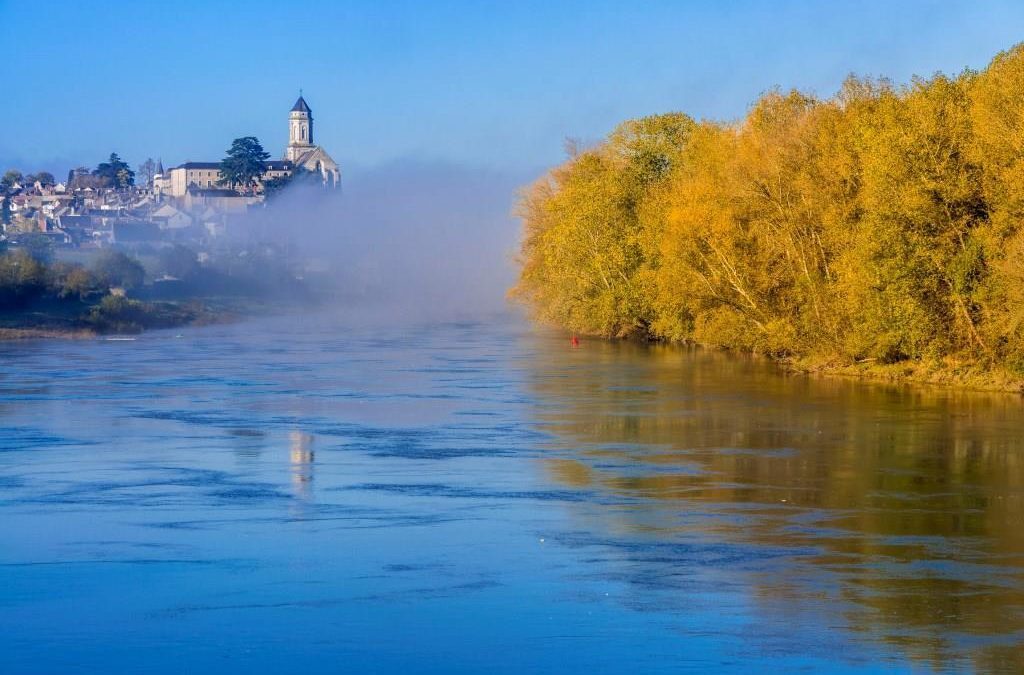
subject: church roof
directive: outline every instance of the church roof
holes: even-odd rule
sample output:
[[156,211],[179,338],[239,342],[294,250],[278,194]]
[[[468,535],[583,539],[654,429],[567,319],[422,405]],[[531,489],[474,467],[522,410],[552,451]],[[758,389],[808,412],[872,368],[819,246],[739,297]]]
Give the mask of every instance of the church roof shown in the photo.
[[300,95],[296,102],[291,110],[293,112],[297,111],[300,112],[311,113],[311,110],[306,102],[302,96]]
[[295,166],[300,166],[309,170],[315,170],[317,161],[322,162],[328,170],[332,170],[337,168],[337,164],[321,146],[314,146],[313,148],[303,153],[297,157],[294,162]]

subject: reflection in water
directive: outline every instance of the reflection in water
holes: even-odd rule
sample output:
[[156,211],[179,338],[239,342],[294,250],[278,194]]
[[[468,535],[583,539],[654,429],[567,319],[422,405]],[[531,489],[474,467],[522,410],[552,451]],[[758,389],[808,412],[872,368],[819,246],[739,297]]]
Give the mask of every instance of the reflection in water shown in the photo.
[[240,463],[251,462],[258,459],[264,447],[266,439],[266,434],[262,430],[247,428],[229,429],[228,434],[235,453]]
[[[685,543],[718,541],[739,551],[726,567],[744,575],[765,615],[780,620],[795,611],[820,612],[824,623],[901,649],[921,663],[939,668],[969,657],[974,667],[1024,671],[1024,528],[1024,410],[1018,397],[783,376],[769,363],[742,357],[659,346],[589,343],[578,351],[539,349],[529,385],[538,397],[537,417],[553,438],[545,472],[560,484],[602,495],[607,502],[628,506],[596,512],[574,502],[569,506],[628,554],[628,575],[634,584],[684,593],[688,574]],[[781,556],[773,565],[745,565],[741,556]]]
[[573,350],[564,338],[525,335],[515,326],[466,322],[411,330],[353,329],[327,315],[307,324],[290,317],[196,329],[182,340],[154,334],[134,342],[0,344],[0,672],[217,672],[230,659],[231,671],[330,673],[342,662],[350,672],[645,673],[890,669],[1023,671],[1024,596],[1023,411],[1020,399],[784,376],[762,361],[683,349],[588,342]]
[[310,501],[313,496],[313,472],[314,452],[312,448],[314,439],[313,435],[297,430],[289,433],[290,447],[290,459],[291,483],[294,495],[301,500]]

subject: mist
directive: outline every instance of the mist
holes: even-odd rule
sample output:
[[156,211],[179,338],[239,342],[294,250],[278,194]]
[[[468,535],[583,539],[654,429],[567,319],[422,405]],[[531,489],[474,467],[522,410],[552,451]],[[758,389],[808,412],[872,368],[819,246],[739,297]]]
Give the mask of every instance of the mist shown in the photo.
[[327,296],[327,304],[337,310],[354,310],[361,320],[448,320],[476,318],[509,310],[505,295],[515,276],[514,256],[519,238],[519,224],[512,214],[517,189],[531,179],[531,173],[502,172],[449,163],[405,160],[343,174],[341,190],[327,190],[307,185],[291,186],[268,202],[267,208],[252,212],[235,232],[243,237],[284,245],[289,257],[303,264],[305,280]]

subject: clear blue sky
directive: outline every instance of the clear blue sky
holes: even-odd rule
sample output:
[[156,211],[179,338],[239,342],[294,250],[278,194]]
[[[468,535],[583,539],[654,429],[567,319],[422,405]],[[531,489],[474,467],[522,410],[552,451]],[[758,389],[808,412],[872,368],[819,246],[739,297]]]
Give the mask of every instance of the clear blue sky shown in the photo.
[[736,118],[760,92],[777,85],[830,95],[850,71],[907,81],[912,75],[983,67],[994,54],[1024,38],[1024,2],[876,1],[735,2],[519,1],[342,2],[319,1],[173,2],[36,2],[0,0],[0,51],[3,74],[0,110],[0,166],[65,171],[73,162],[93,165],[114,149],[134,165],[148,156],[162,156],[166,164],[203,159],[218,160],[233,137],[256,134],[276,157],[284,150],[287,112],[302,87],[315,114],[317,139],[345,166],[369,166],[407,158],[523,170],[559,161],[564,137],[595,140],[625,118],[678,109],[699,117]]

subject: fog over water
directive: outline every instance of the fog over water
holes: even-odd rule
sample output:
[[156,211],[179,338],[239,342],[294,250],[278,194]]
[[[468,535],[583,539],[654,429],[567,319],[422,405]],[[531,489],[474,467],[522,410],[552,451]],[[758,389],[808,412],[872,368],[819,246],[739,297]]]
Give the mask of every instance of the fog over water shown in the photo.
[[252,212],[243,235],[284,244],[290,254],[308,262],[311,283],[330,283],[335,299],[328,304],[335,309],[358,311],[362,320],[386,321],[467,318],[507,311],[506,292],[516,275],[514,260],[521,226],[512,214],[517,188],[532,179],[531,173],[502,172],[449,163],[405,160],[360,170],[344,176],[341,192],[300,185],[290,187],[264,210]]

